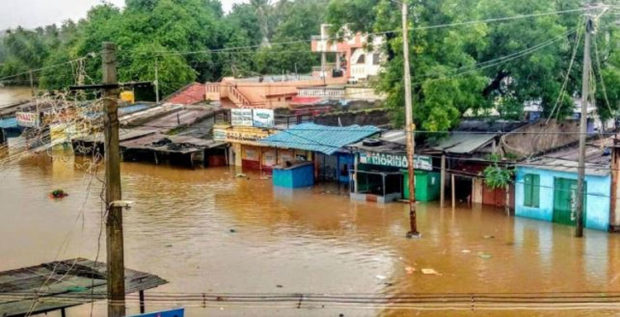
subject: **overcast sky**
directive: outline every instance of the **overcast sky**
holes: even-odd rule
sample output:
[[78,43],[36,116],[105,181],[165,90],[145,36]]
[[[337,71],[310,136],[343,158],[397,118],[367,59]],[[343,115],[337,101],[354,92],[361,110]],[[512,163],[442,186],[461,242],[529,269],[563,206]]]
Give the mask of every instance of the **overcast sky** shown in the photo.
[[[91,7],[102,2],[101,0],[0,0],[0,30],[10,28],[14,28],[20,25],[27,28],[34,28],[55,23],[60,23],[65,20],[70,19],[76,20],[84,17],[89,9]],[[223,7],[226,13],[231,8],[234,3],[247,2],[247,0],[221,0]],[[107,0],[115,5],[122,6],[125,0]]]

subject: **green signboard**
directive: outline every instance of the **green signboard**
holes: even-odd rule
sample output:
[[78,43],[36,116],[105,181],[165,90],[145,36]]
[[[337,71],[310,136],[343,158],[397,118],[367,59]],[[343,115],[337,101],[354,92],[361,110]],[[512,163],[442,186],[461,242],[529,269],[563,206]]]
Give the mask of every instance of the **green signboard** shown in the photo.
[[[367,152],[360,152],[359,161],[360,163],[365,164],[385,166],[401,168],[408,168],[408,161],[405,154],[391,154],[387,153]],[[414,167],[415,169],[431,171],[433,170],[432,162],[432,158],[428,156],[414,156]]]

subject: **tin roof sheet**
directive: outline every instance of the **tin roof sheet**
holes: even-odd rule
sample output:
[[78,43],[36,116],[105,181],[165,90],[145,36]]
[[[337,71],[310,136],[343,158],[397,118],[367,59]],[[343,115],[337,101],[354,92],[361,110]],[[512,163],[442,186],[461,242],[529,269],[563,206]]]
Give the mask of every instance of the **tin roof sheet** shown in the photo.
[[303,123],[287,129],[261,140],[260,143],[270,146],[282,148],[287,148],[314,151],[330,155],[347,145],[357,142],[380,131],[380,129],[374,126],[364,126],[354,125],[343,127],[318,125],[313,123]]

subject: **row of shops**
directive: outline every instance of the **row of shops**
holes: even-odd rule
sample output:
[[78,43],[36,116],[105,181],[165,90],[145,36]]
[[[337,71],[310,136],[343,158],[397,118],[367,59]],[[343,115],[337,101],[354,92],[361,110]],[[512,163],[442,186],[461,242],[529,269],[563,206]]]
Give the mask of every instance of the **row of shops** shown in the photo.
[[[230,143],[226,156],[228,164],[239,167],[243,170],[254,170],[271,175],[274,186],[289,188],[309,187],[317,183],[334,183],[348,188],[352,199],[359,200],[374,201],[384,203],[408,198],[408,184],[407,163],[404,144],[400,144],[391,139],[395,137],[404,138],[403,131],[383,131],[373,126],[327,126],[310,123],[302,123],[285,129],[248,126],[249,123],[241,126],[237,124],[215,125],[214,130],[214,141]],[[416,199],[420,201],[430,201],[439,199],[440,185],[440,173],[433,170],[433,162],[431,156],[416,156],[415,162],[416,176]]]
[[[348,187],[351,199],[384,203],[408,199],[408,162],[406,158],[405,133],[401,130],[383,131],[373,126],[325,126],[312,123],[302,123],[289,128],[222,125],[215,126],[214,133],[216,141],[230,144],[226,154],[228,164],[251,170],[257,170],[270,175],[274,186],[288,188],[310,187],[318,183],[331,182]],[[445,201],[453,204],[481,204],[507,208],[519,216],[571,225],[575,224],[576,166],[575,148],[566,139],[556,154],[550,153],[514,163],[515,179],[507,189],[492,189],[486,185],[483,171],[490,163],[489,154],[511,155],[502,145],[513,143],[523,137],[521,131],[529,131],[531,126],[503,123],[503,127],[491,126],[483,128],[493,132],[486,132],[470,129],[456,132],[435,140],[427,140],[417,151],[414,159],[415,181],[415,197],[417,201]],[[592,166],[587,169],[585,227],[599,230],[615,230],[620,222],[620,213],[615,212],[619,179],[610,167],[611,147],[598,145],[592,147],[592,154],[587,158]]]

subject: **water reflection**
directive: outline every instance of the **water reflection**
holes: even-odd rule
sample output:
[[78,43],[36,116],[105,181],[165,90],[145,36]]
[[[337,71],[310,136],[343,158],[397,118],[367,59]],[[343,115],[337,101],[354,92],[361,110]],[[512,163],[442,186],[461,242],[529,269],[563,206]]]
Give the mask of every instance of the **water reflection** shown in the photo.
[[[124,199],[134,201],[133,208],[125,212],[126,263],[128,267],[151,272],[167,279],[170,283],[157,289],[156,292],[248,292],[402,294],[408,293],[581,291],[588,290],[620,291],[619,236],[586,230],[586,239],[574,239],[571,227],[506,216],[503,211],[479,206],[440,209],[436,203],[418,204],[418,223],[423,236],[418,241],[403,238],[408,228],[407,205],[397,203],[385,205],[349,201],[347,195],[335,195],[336,188],[325,187],[289,192],[274,189],[269,179],[250,173],[245,177],[236,177],[237,173],[226,168],[191,170],[125,162],[122,166]],[[84,170],[85,162],[80,158],[56,158],[52,159],[46,155],[21,161],[19,165],[3,172],[0,193],[2,204],[0,239],[15,242],[0,244],[0,269],[4,270],[74,256],[95,258],[99,231],[101,203],[98,195],[102,185],[96,179],[88,196],[85,191],[92,179]],[[207,309],[190,307],[189,316],[215,315],[232,316],[243,314],[269,316],[287,316],[366,315],[407,316],[417,312],[385,308],[357,309],[353,308],[292,310]],[[53,188],[62,188],[71,194],[62,201],[50,201],[46,194]],[[70,309],[70,314],[79,315],[90,312],[88,305]],[[419,273],[422,268],[433,268],[442,275],[426,275]],[[96,304],[95,316],[104,315],[105,305]],[[421,315],[445,316],[447,312],[420,312]],[[472,312],[448,312],[452,316],[470,316]],[[487,315],[515,315],[504,312],[488,312]],[[131,303],[130,312],[137,312],[137,303]],[[79,220],[80,210],[84,211],[84,225]],[[163,308],[147,302],[150,309]],[[406,267],[412,267],[417,270],[409,274]],[[532,311],[523,311],[522,316],[532,315]],[[576,317],[579,312],[566,312]]]

